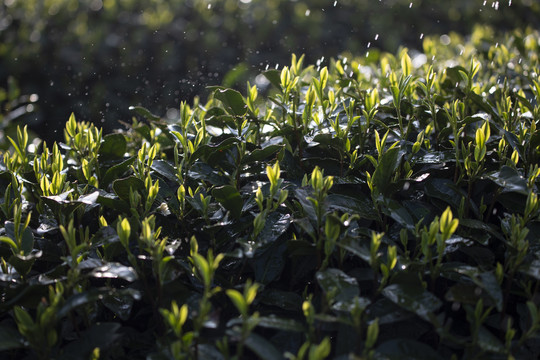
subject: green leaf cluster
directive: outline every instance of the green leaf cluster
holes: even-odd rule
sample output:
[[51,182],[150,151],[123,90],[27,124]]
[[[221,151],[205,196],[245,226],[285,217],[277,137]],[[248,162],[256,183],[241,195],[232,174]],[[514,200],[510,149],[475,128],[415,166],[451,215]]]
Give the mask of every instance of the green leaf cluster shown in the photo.
[[[479,27],[468,42],[456,36],[445,46],[426,36],[423,55],[404,49],[395,55],[333,59],[327,67],[305,65],[303,57],[292,56],[290,67],[264,73],[275,89],[264,95],[248,82],[246,92],[215,86],[206,102],[180,103],[178,121],[167,120],[137,106],[126,129],[110,134],[72,115],[66,123],[63,142],[51,144],[32,139],[25,127],[19,127],[14,137],[2,139],[0,167],[0,348],[2,358],[38,358],[261,359],[388,358],[537,358],[540,332],[539,302],[540,250],[536,234],[540,230],[539,171],[540,147],[538,66],[538,31],[514,32],[496,43]],[[476,47],[479,37],[486,46]]]

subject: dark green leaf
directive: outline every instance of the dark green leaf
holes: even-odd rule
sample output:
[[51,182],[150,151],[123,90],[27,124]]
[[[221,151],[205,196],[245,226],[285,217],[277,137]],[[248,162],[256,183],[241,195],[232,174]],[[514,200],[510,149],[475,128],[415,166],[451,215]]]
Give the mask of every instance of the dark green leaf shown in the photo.
[[283,358],[281,353],[278,351],[274,345],[264,338],[252,332],[245,341],[245,345],[262,360],[280,360]]
[[474,284],[484,290],[487,294],[493,301],[496,307],[500,311],[502,311],[503,301],[503,294],[500,286],[498,283],[494,273],[493,272],[483,271],[478,268],[472,266],[463,265],[454,267],[454,271],[467,276],[474,282]]
[[482,110],[489,114],[500,123],[501,119],[496,109],[486,98],[479,95],[474,92],[469,92],[469,96],[476,105]]
[[133,176],[131,176],[126,178],[122,179],[115,180],[112,185],[114,191],[118,196],[118,197],[127,202],[129,202],[130,189],[135,192],[138,191],[145,191],[145,186],[143,181]]
[[[191,156],[189,161],[193,162],[201,157],[204,161],[208,161],[208,157],[217,152],[224,152],[230,148],[233,145],[240,141],[237,137],[230,136],[222,141],[215,145],[203,145],[199,146]],[[213,165],[212,162],[208,164]]]
[[[500,240],[504,240],[504,238],[500,232],[495,228],[491,225],[481,221],[472,219],[461,219],[459,223],[459,226],[467,227],[473,229],[484,231],[484,232],[489,234]],[[484,242],[480,242],[484,245],[488,244]],[[474,240],[479,240],[477,239],[471,239]]]
[[454,185],[454,182],[448,179],[434,178],[428,180],[425,184],[424,189],[427,196],[441,200],[452,207],[455,210],[459,209],[461,198],[467,195]]
[[506,130],[504,130],[504,136],[506,140],[511,147],[513,151],[517,151],[520,159],[521,159],[525,158],[523,156],[522,147],[518,138],[516,134],[513,133]]
[[[285,265],[285,252],[287,248],[285,241],[277,239],[269,243],[267,243],[262,247],[256,249],[254,257],[252,261],[252,266],[254,270],[255,280],[257,283],[268,284],[281,276]],[[249,257],[249,250],[245,250]]]
[[489,174],[487,177],[495,183],[503,188],[503,191],[512,192],[516,192],[524,195],[528,195],[527,182],[516,170],[508,166],[505,165],[501,167],[500,171]]
[[254,162],[262,161],[268,158],[283,149],[285,145],[269,145],[264,148],[260,149],[256,149],[242,158],[242,164],[245,165],[250,164]]
[[235,116],[241,116],[245,115],[247,111],[247,107],[242,96],[238,91],[231,89],[219,89],[214,92],[214,98],[220,100],[224,105],[228,113]]
[[381,194],[388,196],[391,188],[392,181],[391,181],[400,162],[400,152],[399,148],[395,147],[385,152],[379,162],[379,163],[372,176],[374,187],[376,187]]
[[223,205],[226,209],[230,211],[232,216],[237,219],[240,218],[241,213],[243,205],[243,201],[238,190],[234,186],[228,185],[217,187],[212,191],[212,196]]
[[84,292],[75,294],[67,298],[64,303],[56,313],[57,319],[61,319],[73,310],[78,307],[84,305],[96,302],[103,299],[108,296],[112,296],[116,294],[126,294],[132,296],[136,300],[140,298],[140,294],[136,291],[131,289],[128,289],[117,291],[111,289],[103,288],[96,288],[94,287]]
[[101,188],[106,188],[112,181],[121,176],[129,169],[130,165],[132,165],[136,158],[136,156],[132,156],[124,161],[109,168],[105,173],[103,177],[100,181]]
[[274,212],[267,217],[265,225],[258,238],[258,245],[262,245],[274,242],[288,229],[292,220],[290,214],[281,214]]
[[337,194],[329,194],[326,200],[326,204],[327,204],[330,211],[335,210],[342,211],[343,213],[354,214],[358,215],[364,219],[376,220],[377,218],[376,214],[373,211],[373,205],[370,198],[366,197],[360,197],[358,198],[345,195]]
[[129,110],[133,111],[138,114],[142,116],[148,120],[155,121],[159,121],[160,119],[160,117],[151,113],[149,110],[141,106],[131,106],[130,105]]
[[295,332],[305,332],[306,330],[304,326],[300,323],[292,319],[279,318],[273,315],[268,316],[260,317],[259,318],[258,326],[284,331]]
[[505,352],[505,348],[503,343],[499,339],[483,326],[481,326],[478,333],[478,345],[485,351],[496,353],[501,353],[501,354]]
[[205,163],[200,162],[196,162],[190,169],[189,173],[189,177],[190,177],[196,180],[200,180],[211,183],[213,185],[219,186],[229,183],[229,179],[225,176],[221,175],[213,168],[209,165]]
[[139,277],[135,271],[132,267],[126,266],[119,263],[112,262],[108,262],[107,264],[93,270],[89,275],[98,278],[106,278],[115,279],[119,278],[130,282],[134,281]]
[[359,296],[360,292],[357,280],[353,277],[349,276],[339,269],[332,268],[327,270],[316,272],[316,278],[323,291],[327,294],[332,294],[333,301],[338,302],[346,302],[350,301],[355,297]]
[[127,293],[119,293],[105,296],[102,300],[103,305],[105,306],[121,319],[125,321],[129,320],[133,306],[134,302],[134,297]]
[[441,300],[431,293],[426,290],[419,284],[408,282],[403,284],[398,283],[390,285],[383,289],[382,294],[397,305],[416,314],[428,322],[429,319],[428,315],[439,309],[442,305]]
[[412,319],[415,317],[414,313],[407,311],[401,307],[395,304],[386,298],[382,298],[375,302],[368,307],[369,314],[371,319],[379,318],[379,325],[389,324],[393,324],[405,321],[406,320]]
[[281,90],[281,88],[280,71],[273,69],[263,72],[263,74],[270,82],[273,85],[279,90]]
[[154,160],[152,164],[151,169],[153,170],[166,179],[172,182],[174,182],[178,181],[177,176],[176,177],[177,172],[174,167],[175,166],[171,165],[168,161],[162,160]]
[[99,150],[100,161],[104,161],[117,159],[121,159],[123,158],[127,148],[127,143],[126,139],[124,135],[119,133],[114,134],[109,134],[104,137]]
[[370,250],[367,245],[362,244],[354,239],[349,238],[337,243],[337,245],[345,249],[350,252],[354,255],[357,256],[366,262],[370,262]]

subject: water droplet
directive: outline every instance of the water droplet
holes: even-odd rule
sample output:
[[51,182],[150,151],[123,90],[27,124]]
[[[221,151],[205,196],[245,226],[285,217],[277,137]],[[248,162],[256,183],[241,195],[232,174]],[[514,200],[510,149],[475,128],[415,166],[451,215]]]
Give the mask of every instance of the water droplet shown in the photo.
[[371,44],[371,42],[368,42],[367,47],[368,48],[370,48]]
[[305,13],[305,16],[309,16],[310,15],[310,11],[308,8]]
[[208,7],[206,8],[211,9],[212,4],[208,4]]
[[379,34],[376,34],[374,38],[375,41],[378,40],[379,36]]
[[512,0],[509,0],[509,2],[508,6],[511,6],[512,4]]
[[440,36],[440,40],[441,44],[445,45],[449,45],[451,41],[451,38],[447,35],[445,34]]
[[424,35],[424,33],[421,33],[419,38],[422,39],[423,39]]
[[412,8],[413,4],[412,1],[409,5],[409,8]]
[[336,7],[337,3],[337,1],[338,0],[334,1],[334,7]]

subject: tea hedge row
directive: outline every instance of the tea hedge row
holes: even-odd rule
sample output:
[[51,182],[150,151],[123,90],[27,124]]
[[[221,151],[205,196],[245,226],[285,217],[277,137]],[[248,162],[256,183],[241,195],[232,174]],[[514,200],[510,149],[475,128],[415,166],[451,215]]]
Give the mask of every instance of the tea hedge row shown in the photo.
[[233,89],[214,87],[209,101],[180,104],[178,121],[168,121],[139,106],[132,109],[137,117],[110,135],[72,115],[66,124],[63,143],[31,142],[25,128],[19,128],[0,164],[0,253],[1,257],[0,348],[5,358],[135,358],[164,359],[205,358],[319,359],[328,358],[503,358],[530,359],[539,356],[539,313],[540,245],[535,234],[539,229],[538,167],[540,132],[536,126],[540,112],[538,70],[538,32],[516,32],[490,45],[490,34],[477,31],[475,42],[442,44],[432,36],[424,40],[424,54],[403,49],[398,55],[382,54],[379,59],[339,57],[328,66],[304,66],[303,57],[292,56],[291,66],[263,73],[276,90],[264,97],[249,83],[245,95]]
[[118,119],[130,118],[125,104],[143,104],[164,115],[181,101],[202,94],[206,85],[214,83],[229,85],[245,84],[245,79],[267,66],[287,63],[291,52],[307,52],[308,61],[313,62],[323,56],[334,56],[346,48],[357,55],[375,47],[395,52],[399,44],[421,46],[421,34],[458,32],[465,34],[471,32],[475,24],[487,24],[499,29],[539,25],[540,5],[533,1],[455,0],[450,4],[434,0],[353,1],[349,0],[330,1],[324,0],[293,1],[285,0],[220,0],[153,1],[129,0],[57,0],[53,1],[21,0],[4,0],[0,6],[0,86],[4,86],[9,75],[19,79],[23,93],[37,93],[41,100],[30,118],[31,129],[51,140],[62,140],[58,133],[46,131],[72,111],[111,131]]

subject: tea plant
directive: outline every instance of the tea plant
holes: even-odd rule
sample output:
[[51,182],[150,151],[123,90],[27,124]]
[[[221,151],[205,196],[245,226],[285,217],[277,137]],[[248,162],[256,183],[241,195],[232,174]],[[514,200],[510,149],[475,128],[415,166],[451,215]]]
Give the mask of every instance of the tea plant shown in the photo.
[[441,45],[435,37],[425,37],[423,55],[403,48],[397,55],[379,53],[378,57],[340,57],[320,66],[304,66],[304,57],[293,56],[290,66],[263,72],[275,90],[264,95],[248,82],[246,95],[235,89],[214,86],[206,103],[180,104],[178,120],[165,120],[141,107],[133,107],[134,119],[110,135],[72,115],[66,123],[64,143],[41,143],[20,126],[10,138],[2,138],[0,169],[0,335],[2,358],[37,358],[260,359],[389,358],[471,359],[488,358],[528,359],[539,357],[540,317],[539,308],[540,263],[536,233],[540,228],[538,101],[539,94],[537,45],[540,35],[534,31],[510,33],[496,44],[486,29],[478,28],[468,41],[452,34],[450,45]]

